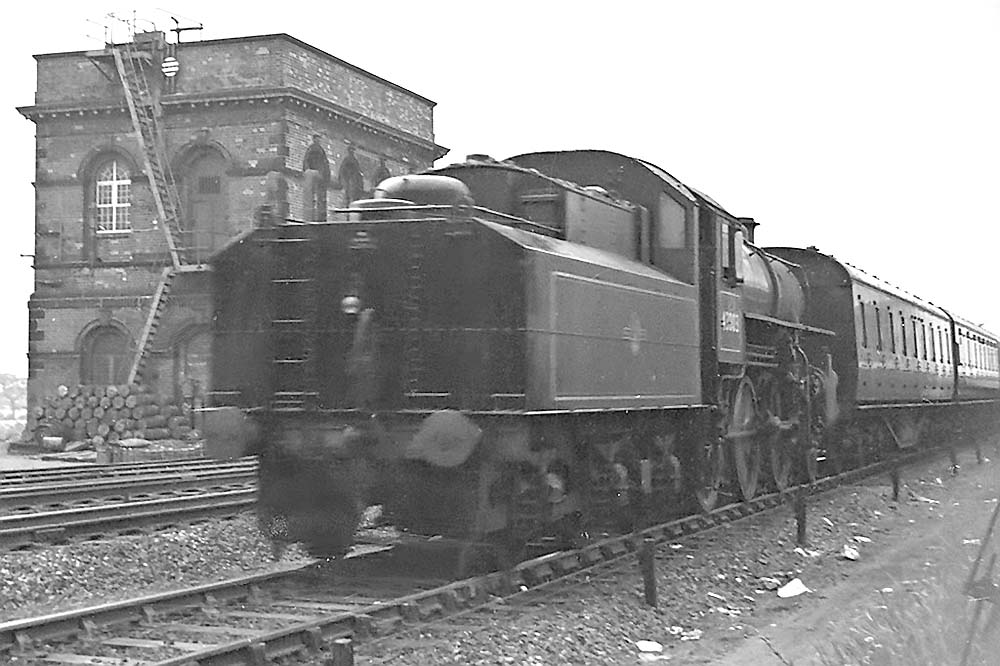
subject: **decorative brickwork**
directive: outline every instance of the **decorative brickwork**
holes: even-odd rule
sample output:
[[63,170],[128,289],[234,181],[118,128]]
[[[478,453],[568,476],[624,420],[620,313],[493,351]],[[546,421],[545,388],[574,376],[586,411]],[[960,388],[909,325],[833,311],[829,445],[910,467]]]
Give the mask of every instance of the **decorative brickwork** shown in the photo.
[[[407,173],[428,167],[446,151],[433,142],[433,102],[284,34],[186,43],[175,46],[180,71],[166,86],[158,66],[168,48],[160,34],[139,34],[150,92],[157,97],[162,114],[158,124],[181,199],[181,240],[175,244],[195,247],[194,262],[205,262],[212,251],[266,219],[261,210],[298,219],[325,220],[327,208],[341,205],[346,195],[336,169],[352,156],[356,166],[347,185],[348,198],[370,193],[380,176]],[[37,55],[36,104],[18,110],[36,124],[36,206],[35,289],[29,304],[29,407],[62,385],[76,385],[87,368],[85,332],[110,321],[124,331],[134,354],[164,267],[171,262],[144,164],[143,152],[124,101],[124,91],[110,50]],[[204,336],[212,315],[206,279],[184,275],[169,297],[147,360],[145,380],[158,394],[180,396],[193,385],[204,389]],[[129,177],[128,229],[97,224],[100,193],[96,173],[111,160],[117,160]]]

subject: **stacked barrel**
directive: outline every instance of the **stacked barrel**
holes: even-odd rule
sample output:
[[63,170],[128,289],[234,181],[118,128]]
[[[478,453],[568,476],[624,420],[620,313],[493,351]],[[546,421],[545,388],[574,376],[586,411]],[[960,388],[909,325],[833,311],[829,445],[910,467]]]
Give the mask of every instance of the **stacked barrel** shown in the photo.
[[98,386],[93,385],[59,386],[56,395],[45,398],[42,405],[34,407],[29,414],[26,437],[52,449],[102,448],[122,441],[135,439],[151,441],[174,439],[179,440],[191,439],[198,436],[192,429],[190,407],[176,404],[153,393],[140,384]]

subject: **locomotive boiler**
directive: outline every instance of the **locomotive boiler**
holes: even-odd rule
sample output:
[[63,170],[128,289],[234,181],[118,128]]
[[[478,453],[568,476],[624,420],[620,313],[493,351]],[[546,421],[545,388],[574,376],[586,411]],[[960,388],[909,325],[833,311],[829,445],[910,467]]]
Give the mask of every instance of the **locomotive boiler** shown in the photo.
[[763,249],[754,244],[755,221],[730,215],[721,205],[647,162],[604,151],[528,153],[500,163],[483,156],[421,175],[391,178],[380,185],[374,199],[358,201],[338,221],[307,223],[285,220],[254,231],[214,256],[213,401],[246,412],[256,425],[251,451],[260,455],[259,510],[262,525],[276,540],[303,541],[315,554],[339,555],[351,544],[363,508],[380,503],[396,526],[414,533],[516,545],[556,530],[628,529],[637,522],[756,495],[764,485],[784,489],[796,478],[815,477],[824,462],[843,462],[829,433],[851,430],[839,416],[885,402],[862,403],[852,308],[845,322],[823,308],[837,278],[818,253]]

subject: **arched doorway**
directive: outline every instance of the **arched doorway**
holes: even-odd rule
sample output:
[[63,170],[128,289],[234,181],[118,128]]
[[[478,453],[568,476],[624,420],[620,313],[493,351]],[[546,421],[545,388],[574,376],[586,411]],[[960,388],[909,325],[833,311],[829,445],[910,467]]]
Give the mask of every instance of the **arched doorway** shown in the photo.
[[228,162],[223,155],[211,148],[206,148],[193,154],[183,170],[182,186],[184,211],[181,228],[183,237],[178,244],[179,248],[187,249],[189,257],[196,261],[204,261],[214,250],[223,245],[229,236],[226,171]]
[[210,332],[206,327],[197,326],[188,329],[178,337],[174,347],[175,355],[174,366],[175,370],[174,385],[177,399],[194,407],[202,406],[210,388],[210,372],[211,338]]
[[113,384],[122,384],[126,382],[132,359],[129,337],[117,327],[110,325],[99,325],[85,334],[81,347],[81,369],[80,376],[82,384],[108,385]]
[[325,152],[315,141],[309,148],[306,153],[303,165],[303,212],[305,220],[314,221],[327,221],[327,192],[330,181],[330,167]]

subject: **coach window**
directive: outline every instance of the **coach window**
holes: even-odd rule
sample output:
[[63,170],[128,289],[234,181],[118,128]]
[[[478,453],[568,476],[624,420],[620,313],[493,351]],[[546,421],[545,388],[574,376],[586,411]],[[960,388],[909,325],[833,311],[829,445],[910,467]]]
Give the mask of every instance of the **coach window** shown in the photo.
[[893,314],[891,310],[888,310],[888,324],[889,334],[890,348],[890,352],[894,354],[896,353],[896,343],[895,336],[894,319]]
[[868,346],[867,326],[865,308],[864,302],[860,301],[860,295],[859,297],[859,318],[861,326],[862,340],[862,347],[867,348]]
[[882,331],[881,324],[880,309],[873,300],[874,315],[876,330],[876,350],[882,351],[883,347]]
[[901,310],[899,313],[900,328],[901,344],[901,352],[904,357],[908,354],[907,347],[906,328],[905,323],[905,319],[904,315]]

